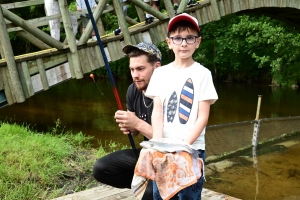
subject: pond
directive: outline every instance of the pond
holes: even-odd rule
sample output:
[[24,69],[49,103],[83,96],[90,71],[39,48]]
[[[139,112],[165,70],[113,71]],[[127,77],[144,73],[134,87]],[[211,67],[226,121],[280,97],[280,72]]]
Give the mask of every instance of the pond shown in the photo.
[[[282,141],[271,145],[263,146],[259,146],[258,149],[257,165],[253,166],[252,154],[251,150],[248,152],[231,158],[226,160],[228,166],[229,162],[231,166],[223,170],[218,169],[218,164],[208,165],[206,167],[208,173],[211,168],[215,172],[206,176],[207,181],[205,184],[205,188],[232,196],[238,198],[246,200],[251,199],[260,199],[264,200],[268,199],[277,200],[295,200],[300,199],[300,161],[299,157],[300,147],[300,135],[297,136],[295,136],[286,141]],[[223,165],[226,161],[222,161]]]
[[[99,142],[106,143],[110,141],[114,141],[129,146],[128,137],[123,135],[119,130],[117,125],[113,117],[115,112],[118,108],[109,80],[97,80],[95,83],[87,76],[79,80],[70,80],[55,86],[46,91],[39,93],[28,99],[23,103],[11,105],[0,109],[0,120],[6,120],[12,122],[27,124],[39,131],[50,131],[55,127],[55,123],[59,118],[64,131],[71,131],[75,133],[81,131],[86,135],[94,136],[93,145],[95,147],[99,146]],[[225,83],[215,83],[216,89],[219,96],[219,100],[215,104],[211,106],[211,110],[208,125],[212,125],[229,123],[255,119],[258,97],[258,95],[262,95],[261,113],[260,118],[266,118],[296,116],[300,115],[300,89],[296,90],[288,88],[275,88],[265,85],[253,85]],[[124,109],[126,109],[125,97],[128,86],[132,80],[115,80]],[[141,140],[141,136],[134,140]]]

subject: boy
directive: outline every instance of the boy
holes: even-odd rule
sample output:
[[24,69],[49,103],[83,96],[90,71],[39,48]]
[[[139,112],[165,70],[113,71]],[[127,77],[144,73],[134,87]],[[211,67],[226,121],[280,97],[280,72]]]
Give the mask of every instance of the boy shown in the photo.
[[[199,151],[199,155],[204,161],[205,157],[205,128],[209,117],[210,105],[214,103],[218,98],[216,91],[213,84],[211,73],[209,70],[193,60],[192,55],[199,46],[201,41],[200,30],[197,19],[185,13],[173,17],[169,22],[167,42],[170,49],[172,49],[175,55],[175,61],[167,65],[157,69],[154,72],[146,92],[146,96],[153,98],[154,102],[154,106],[152,115],[153,139],[164,138],[175,138],[180,139]],[[201,199],[201,193],[203,186],[203,174],[198,182],[180,191],[177,195],[179,199],[191,199],[196,200]],[[160,195],[155,182],[153,182],[153,195],[155,199],[161,199]]]

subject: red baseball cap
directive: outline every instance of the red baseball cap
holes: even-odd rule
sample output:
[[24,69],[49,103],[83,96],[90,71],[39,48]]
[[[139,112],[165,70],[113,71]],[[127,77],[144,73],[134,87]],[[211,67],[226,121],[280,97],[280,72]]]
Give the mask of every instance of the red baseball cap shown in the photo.
[[198,31],[200,31],[200,29],[198,21],[196,18],[186,13],[181,13],[183,14],[180,14],[170,19],[167,30],[168,30],[169,33],[170,31],[170,30],[173,26],[175,24],[180,21],[186,21],[190,22],[195,26]]

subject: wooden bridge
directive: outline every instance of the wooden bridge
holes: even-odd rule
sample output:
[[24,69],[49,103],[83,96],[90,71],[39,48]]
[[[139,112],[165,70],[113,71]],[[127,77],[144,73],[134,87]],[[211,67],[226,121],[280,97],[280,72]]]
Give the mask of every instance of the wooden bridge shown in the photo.
[[[74,78],[78,79],[83,78],[83,75],[103,66],[104,62],[97,42],[87,42],[93,28],[90,21],[85,31],[80,38],[78,44],[76,44],[70,20],[70,14],[74,15],[79,20],[81,12],[69,12],[68,7],[65,0],[58,0],[61,10],[61,14],[35,19],[24,20],[13,13],[13,9],[18,8],[43,4],[43,0],[30,0],[8,4],[1,4],[0,15],[0,51],[2,59],[0,61],[0,108],[6,105],[23,102],[28,98],[40,91],[46,90],[50,87],[69,79]],[[171,0],[163,0],[168,14],[164,14],[155,10],[141,0],[128,0],[124,3],[120,3],[119,0],[113,0],[113,5],[107,5],[107,0],[101,0],[98,5],[93,11],[93,15],[97,24],[108,61],[115,61],[123,57],[122,48],[125,44],[136,44],[143,41],[156,44],[166,39],[167,32],[166,32],[169,19],[174,16],[173,8]],[[254,12],[271,16],[289,23],[294,27],[299,28],[300,22],[300,0],[201,0],[197,6],[187,8],[187,4],[188,0],[181,0],[177,13],[185,12],[190,14],[197,18],[201,25],[214,21],[219,20],[224,16],[234,13],[243,12],[243,13]],[[8,33],[13,32],[22,37],[41,49],[41,51],[18,56],[14,56]],[[57,41],[38,28],[47,25],[48,21],[59,17],[63,22],[67,38],[64,43]],[[118,18],[120,26],[123,34],[116,36],[112,34],[105,35],[105,31],[102,24],[101,15],[107,12],[115,12]],[[128,4],[133,4],[137,10],[140,23],[127,16],[125,18],[122,11],[122,6]],[[144,10],[156,17],[154,22],[145,26]],[[131,25],[129,28],[126,23]]]

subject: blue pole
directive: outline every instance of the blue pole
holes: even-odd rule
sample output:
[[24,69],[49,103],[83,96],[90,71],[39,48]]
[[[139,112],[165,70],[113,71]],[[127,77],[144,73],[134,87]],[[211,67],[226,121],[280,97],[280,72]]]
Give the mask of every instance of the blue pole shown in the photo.
[[[119,110],[123,110],[123,106],[122,106],[117,88],[115,84],[115,82],[109,65],[104,49],[96,24],[94,19],[93,14],[90,7],[88,0],[85,0],[85,2],[88,12],[90,18],[93,26],[94,31],[96,35],[97,41],[99,45],[100,50],[107,70],[111,85],[112,85],[113,90],[118,106]],[[137,155],[137,153],[134,141],[132,137],[131,132],[128,136],[131,146],[134,151],[135,155]]]

